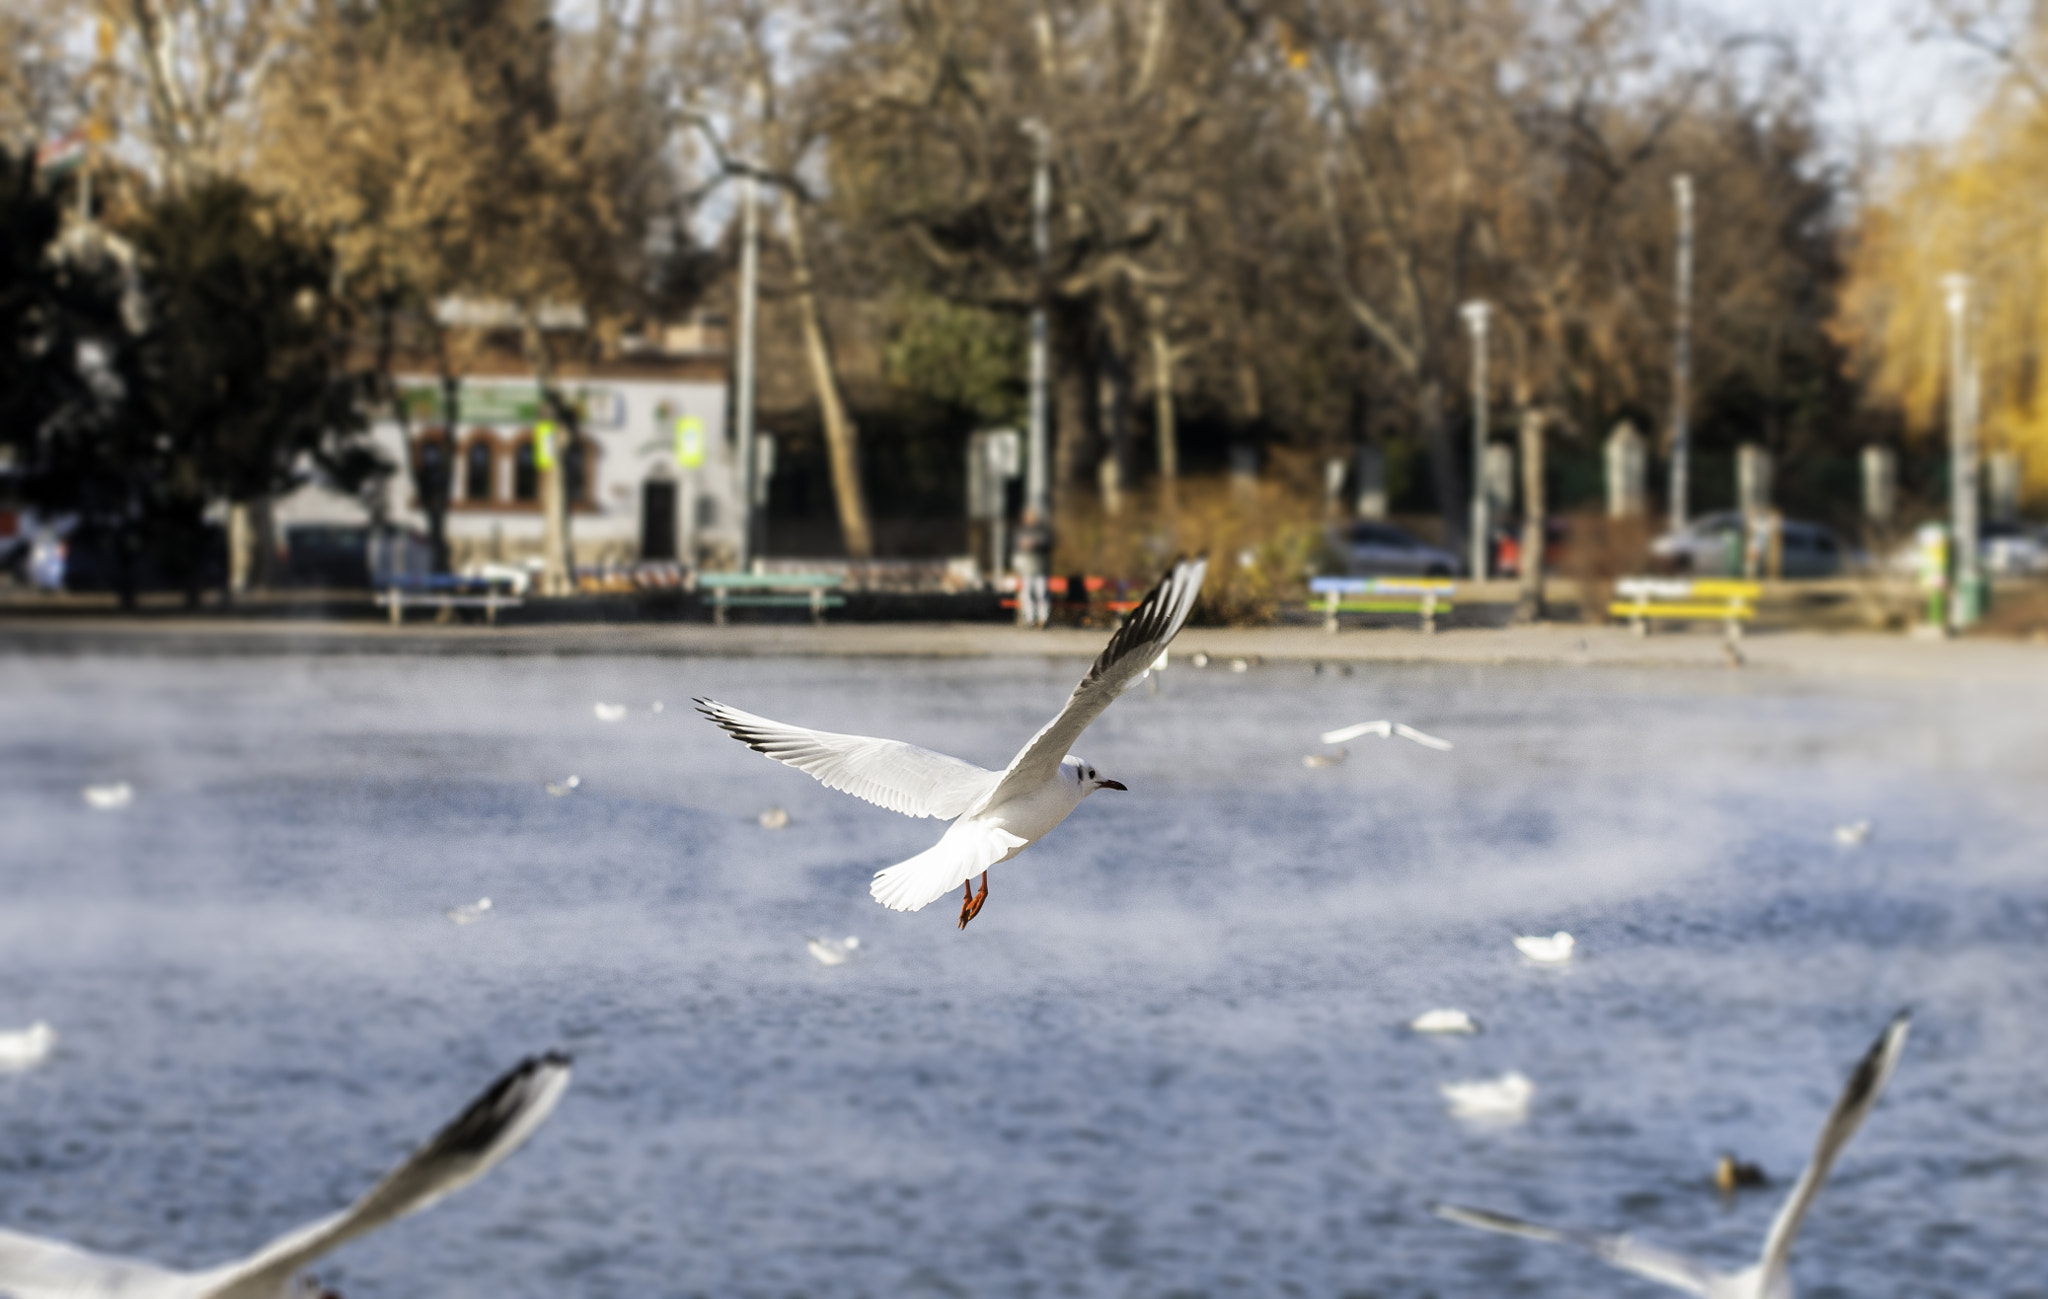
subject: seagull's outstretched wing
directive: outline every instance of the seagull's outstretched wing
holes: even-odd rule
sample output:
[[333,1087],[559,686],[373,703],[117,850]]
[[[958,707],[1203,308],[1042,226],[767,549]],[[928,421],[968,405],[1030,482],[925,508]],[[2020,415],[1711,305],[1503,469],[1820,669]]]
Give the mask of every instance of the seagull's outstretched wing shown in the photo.
[[1812,1157],[1771,1226],[1758,1264],[1765,1285],[1786,1267],[1792,1243],[1802,1219],[1839,1154],[1875,1104],[1897,1064],[1910,1027],[1910,1011],[1902,1011],[1891,1020],[1855,1068],[1823,1125]]
[[871,896],[886,907],[901,911],[917,911],[1005,857],[1012,849],[1024,846],[1028,841],[991,824],[973,820],[957,821],[935,846],[913,857],[877,873],[871,884]]
[[476,1180],[521,1146],[552,1112],[570,1082],[571,1062],[566,1055],[551,1053],[526,1059],[498,1079],[445,1128],[346,1210],[278,1238],[249,1258],[209,1273],[200,1299],[274,1299],[289,1278],[322,1255],[385,1224],[429,1206]]
[[994,806],[1014,793],[1035,788],[1052,778],[1073,742],[1126,688],[1157,660],[1188,618],[1206,575],[1206,556],[1178,563],[1148,594],[1117,631],[1072,694],[1061,712],[1035,735],[1014,758],[983,806]]
[[1708,1296],[1717,1274],[1684,1257],[1641,1245],[1625,1235],[1611,1236],[1554,1228],[1490,1211],[1448,1204],[1430,1206],[1439,1217],[1468,1226],[1545,1242],[1571,1245],[1589,1251],[1609,1264],[1695,1295]]
[[97,1299],[101,1296],[147,1299],[190,1292],[190,1277],[146,1263],[93,1253],[64,1243],[0,1230],[0,1294],[15,1299]]
[[708,699],[695,699],[699,711],[721,728],[756,751],[808,773],[829,788],[844,791],[888,809],[916,817],[957,818],[984,798],[1000,779],[998,774],[961,760],[899,741],[816,731],[763,718]]

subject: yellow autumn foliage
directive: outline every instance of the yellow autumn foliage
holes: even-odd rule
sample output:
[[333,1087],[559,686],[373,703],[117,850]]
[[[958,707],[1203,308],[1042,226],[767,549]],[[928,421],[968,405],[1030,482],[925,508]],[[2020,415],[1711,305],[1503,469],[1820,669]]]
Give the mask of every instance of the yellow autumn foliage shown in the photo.
[[1959,142],[1902,153],[1859,221],[1836,325],[1837,336],[1852,348],[1874,397],[1898,404],[1910,427],[1922,433],[1946,429],[1949,318],[1943,278],[1956,273],[1970,277],[1969,327],[1979,364],[1983,446],[2020,452],[2032,495],[2048,491],[2048,382],[2040,340],[2048,339],[2048,103],[2016,82],[2001,88]]

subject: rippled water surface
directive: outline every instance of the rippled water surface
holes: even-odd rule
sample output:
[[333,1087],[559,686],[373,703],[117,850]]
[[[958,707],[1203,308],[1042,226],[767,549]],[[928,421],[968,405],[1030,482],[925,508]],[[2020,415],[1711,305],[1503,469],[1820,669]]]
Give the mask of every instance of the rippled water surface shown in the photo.
[[[2048,1295],[2048,1109],[2041,1104],[2048,979],[2048,688],[1824,682],[1762,673],[1436,667],[1171,669],[1157,695],[1135,690],[1088,733],[1079,751],[1132,792],[1101,794],[994,880],[988,909],[963,935],[948,903],[900,916],[867,901],[867,875],[933,842],[940,829],[868,806],[743,750],[687,710],[693,693],[826,729],[893,735],[996,766],[1060,703],[1079,663],[580,659],[10,659],[0,668],[0,1028],[49,1019],[63,1038],[46,1066],[0,1079],[0,1224],[190,1266],[234,1255],[348,1200],[521,1053],[561,1045],[579,1062],[568,1100],[528,1148],[475,1188],[332,1256],[320,1274],[354,1299],[406,1296],[1485,1296],[1661,1293],[1572,1252],[1458,1229],[1426,1212],[1436,1197],[1639,1236],[1734,1269],[1759,1247],[1777,1191],[1720,1204],[1708,1184],[1714,1155],[1731,1149],[1788,1183],[1851,1064],[1899,1006],[1917,1012],[1904,1063],[1805,1225],[1793,1274],[1807,1296]],[[1446,1116],[1436,1085],[1512,1068],[1538,1087],[1527,1122],[1482,1128]],[[1451,754],[1366,738],[1337,769],[1303,769],[1319,729],[1387,716],[1456,740]],[[1561,971],[1523,964],[1511,934],[1571,930],[1584,959]],[[1469,1009],[1488,1031],[1469,1040],[1417,1039],[1398,1026],[1440,1004]],[[860,960],[824,969],[804,952],[806,934],[860,935]],[[89,811],[79,786],[124,777],[138,792],[125,812]],[[1869,817],[1877,829],[1860,850],[1832,842],[1836,823]],[[484,922],[458,928],[443,909],[489,895]],[[597,722],[595,700],[631,703],[626,721]],[[755,824],[770,803],[792,814],[779,832]],[[568,798],[541,788],[574,772],[584,783]]]

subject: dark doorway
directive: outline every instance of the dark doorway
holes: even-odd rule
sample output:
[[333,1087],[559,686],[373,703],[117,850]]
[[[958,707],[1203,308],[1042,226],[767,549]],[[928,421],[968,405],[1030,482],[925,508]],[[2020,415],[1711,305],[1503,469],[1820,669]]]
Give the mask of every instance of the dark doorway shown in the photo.
[[640,556],[644,561],[671,560],[677,559],[677,491],[675,482],[650,480],[643,483],[642,525]]

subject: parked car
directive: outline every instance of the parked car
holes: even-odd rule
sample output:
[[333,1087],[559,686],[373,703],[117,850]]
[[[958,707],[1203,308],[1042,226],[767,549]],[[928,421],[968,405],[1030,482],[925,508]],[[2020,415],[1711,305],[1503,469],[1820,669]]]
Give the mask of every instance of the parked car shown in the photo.
[[[121,573],[120,534],[96,521],[68,514],[38,533],[25,565],[34,586],[50,591],[111,591],[119,588]],[[136,589],[146,591],[181,590],[190,585],[211,589],[226,584],[226,530],[210,522],[201,526],[195,554],[174,558],[146,546],[134,556],[132,578]]]
[[1980,534],[1980,553],[1982,566],[1987,573],[1997,576],[2028,576],[2048,574],[2048,529],[2015,522],[1991,522],[1983,524]]
[[[1652,555],[1674,571],[1705,576],[1737,576],[1744,570],[1744,519],[1739,511],[1719,511],[1692,520],[1682,529],[1662,535],[1651,544]],[[1834,576],[1851,565],[1854,552],[1829,529],[1819,524],[1781,518],[1781,575],[1788,578]]]
[[1449,551],[1423,542],[1399,527],[1381,521],[1362,520],[1343,527],[1332,539],[1334,547],[1343,557],[1350,575],[1405,575],[1449,577],[1461,572],[1461,560]]

